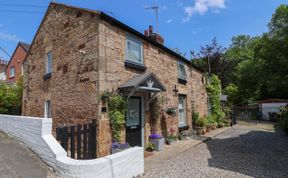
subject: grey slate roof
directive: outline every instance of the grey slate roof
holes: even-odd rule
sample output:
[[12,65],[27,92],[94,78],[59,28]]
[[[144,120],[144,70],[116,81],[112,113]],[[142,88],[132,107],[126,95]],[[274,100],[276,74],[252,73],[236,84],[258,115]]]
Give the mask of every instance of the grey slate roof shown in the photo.
[[137,75],[133,77],[121,85],[120,84],[119,89],[130,88],[135,88],[142,84],[145,81],[151,77],[153,77],[158,84],[161,88],[159,88],[163,91],[166,91],[166,89],[162,83],[158,80],[154,73],[150,72],[145,72],[147,73]]

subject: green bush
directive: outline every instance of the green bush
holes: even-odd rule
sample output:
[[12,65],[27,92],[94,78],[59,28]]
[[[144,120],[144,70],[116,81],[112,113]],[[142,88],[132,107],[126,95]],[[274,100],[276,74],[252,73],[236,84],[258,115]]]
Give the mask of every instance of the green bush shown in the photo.
[[21,78],[20,80],[13,84],[9,84],[9,85],[3,82],[0,82],[0,113],[3,114],[8,114],[21,115],[22,98],[23,90],[23,83]]
[[197,112],[193,111],[192,116],[192,120],[194,120],[196,122],[199,118],[199,112]]
[[210,125],[217,125],[216,118],[216,116],[214,115],[208,115],[207,117],[206,115],[207,124]]
[[287,106],[283,108],[282,107],[281,112],[278,124],[279,127],[284,130],[287,135],[288,135],[288,106]]
[[199,118],[197,121],[196,119],[196,123],[197,127],[205,127],[207,125],[207,121],[206,117],[203,117]]

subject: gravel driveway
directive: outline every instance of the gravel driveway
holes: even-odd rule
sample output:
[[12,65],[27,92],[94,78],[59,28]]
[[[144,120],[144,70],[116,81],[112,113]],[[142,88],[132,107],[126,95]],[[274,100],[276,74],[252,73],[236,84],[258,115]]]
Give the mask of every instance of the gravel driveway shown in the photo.
[[274,132],[271,124],[253,124],[241,123],[214,138],[196,146],[166,161],[149,170],[145,173],[144,177],[154,178],[173,177],[177,178],[190,177],[227,177],[231,178],[242,177],[255,177],[259,178],[266,177],[272,178],[273,177],[288,177],[288,137],[281,132]]
[[33,153],[27,148],[5,134],[1,132],[0,133],[0,178],[44,178],[49,177],[47,178],[52,178],[56,177],[42,161]]

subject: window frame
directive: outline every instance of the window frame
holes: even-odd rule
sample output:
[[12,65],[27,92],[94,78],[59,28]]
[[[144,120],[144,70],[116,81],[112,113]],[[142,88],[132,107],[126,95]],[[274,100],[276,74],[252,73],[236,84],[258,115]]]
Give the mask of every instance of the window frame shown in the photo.
[[[187,106],[186,108],[187,102],[187,96],[185,95],[180,95],[182,94],[178,95],[178,113],[179,113],[178,116],[178,124],[179,128],[188,126],[187,115]],[[180,105],[180,98],[183,98],[184,102],[183,104],[183,108],[181,108],[179,107]],[[181,117],[180,113],[180,109],[183,110],[184,114],[184,116],[183,116],[184,118],[179,118]]]
[[50,100],[46,100],[44,103],[44,118],[51,118],[51,101]]
[[[126,33],[125,49],[125,62],[131,63],[137,65],[144,66],[144,55],[143,46],[143,42],[137,38],[131,35],[127,34]],[[132,59],[128,58],[128,41],[131,41],[135,43],[140,45],[140,53],[141,61],[139,62]]]
[[[185,65],[182,61],[178,60],[177,63],[178,77],[178,78],[182,80],[187,81],[187,73],[185,67]],[[181,71],[181,67],[179,66],[182,66],[183,67],[185,76],[182,76]]]
[[45,75],[50,74],[52,73],[53,69],[52,65],[53,59],[52,53],[50,50],[49,53],[48,51],[46,55],[45,66]]
[[[10,78],[14,78],[15,76],[15,66],[11,66],[9,72],[9,76]],[[12,71],[13,71],[13,75],[12,76]],[[13,70],[12,70],[12,69],[13,69]]]

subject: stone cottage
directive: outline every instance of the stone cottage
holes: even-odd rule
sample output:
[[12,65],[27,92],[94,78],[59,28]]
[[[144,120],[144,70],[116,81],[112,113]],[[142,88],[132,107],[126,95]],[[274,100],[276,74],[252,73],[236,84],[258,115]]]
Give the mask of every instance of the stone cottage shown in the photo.
[[[101,99],[101,95],[106,91],[119,91],[128,101],[126,121],[126,128],[123,134],[123,140],[134,146],[145,146],[151,133],[151,116],[149,109],[149,103],[156,98],[163,98],[162,115],[157,126],[156,131],[165,135],[171,127],[178,132],[178,128],[191,129],[192,123],[192,108],[197,111],[203,116],[207,113],[207,94],[205,88],[205,82],[203,73],[191,65],[187,59],[164,46],[162,37],[151,30],[143,34],[102,12],[80,8],[52,2],[49,6],[40,26],[32,42],[26,62],[24,82],[25,86],[23,100],[23,115],[53,118],[53,128],[65,125],[71,125],[90,122],[93,118],[97,120],[97,156],[109,155],[111,143],[111,130],[106,105]],[[170,108],[176,108],[177,115],[169,115],[164,111]]]

